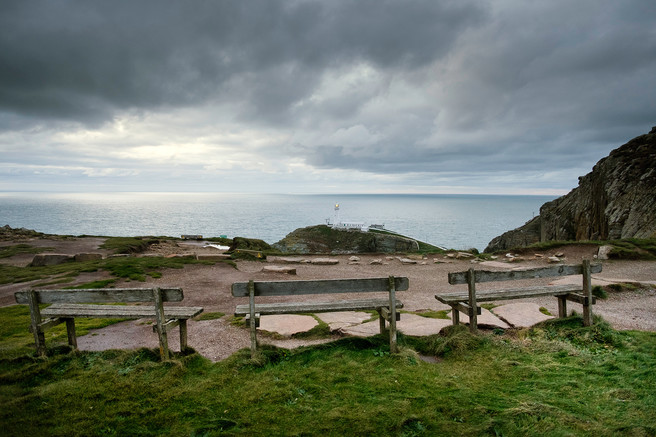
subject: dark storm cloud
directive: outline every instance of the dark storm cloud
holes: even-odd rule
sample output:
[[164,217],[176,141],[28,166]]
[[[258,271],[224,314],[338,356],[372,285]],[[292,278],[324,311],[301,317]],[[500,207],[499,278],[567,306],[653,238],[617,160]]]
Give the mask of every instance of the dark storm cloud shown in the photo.
[[446,52],[462,27],[468,25],[480,15],[476,8],[465,3],[351,1],[347,2],[297,2],[275,1],[233,2],[84,1],[32,2],[2,2],[0,13],[0,103],[4,110],[30,116],[95,121],[107,120],[117,109],[189,105],[208,99],[248,99],[258,116],[277,116],[312,89],[324,68],[360,59],[383,68],[411,68],[428,63]]

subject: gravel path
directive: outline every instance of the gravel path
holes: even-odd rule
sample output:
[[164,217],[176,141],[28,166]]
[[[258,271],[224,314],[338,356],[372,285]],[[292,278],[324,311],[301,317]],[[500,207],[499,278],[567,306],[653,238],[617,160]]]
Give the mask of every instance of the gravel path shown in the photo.
[[[266,263],[251,261],[237,261],[237,269],[223,262],[212,266],[188,265],[183,269],[166,269],[161,278],[150,278],[144,283],[129,283],[130,287],[156,285],[183,288],[185,296],[183,306],[203,306],[206,312],[222,312],[230,316],[237,304],[247,303],[247,298],[232,298],[229,288],[233,282],[250,280],[317,279],[333,279],[355,277],[408,276],[411,288],[406,292],[399,292],[398,296],[405,304],[404,310],[416,312],[449,309],[434,298],[435,292],[456,291],[461,286],[450,286],[447,281],[447,273],[469,269],[470,261],[439,258],[440,263],[434,263],[434,257],[418,261],[413,265],[404,264],[396,258],[379,255],[361,255],[358,264],[351,264],[347,255],[333,256],[339,260],[339,264],[330,266],[306,264],[296,264],[297,276],[261,272]],[[603,272],[593,277],[619,279],[623,282],[653,282],[654,286],[609,294],[609,299],[597,301],[593,311],[601,315],[617,329],[635,329],[656,331],[656,262],[640,261],[603,261]],[[189,322],[189,344],[203,355],[215,361],[226,358],[236,351],[249,346],[248,330],[230,325],[228,316],[213,320]],[[79,338],[79,348],[85,350],[101,350],[111,348],[157,347],[157,340],[150,325],[138,320],[113,325]],[[216,249],[205,249],[197,244],[161,245],[154,249],[158,255],[169,255],[173,253],[212,253]],[[584,257],[592,258],[595,249],[587,247],[572,247],[557,250],[565,253],[566,263],[578,263]],[[9,284],[0,286],[0,306],[13,303],[13,292],[30,284]],[[263,341],[290,348],[314,342],[293,339],[285,340],[274,340],[264,337]],[[532,258],[508,267],[532,267],[546,265],[545,258]],[[67,246],[59,241],[57,250],[73,254],[81,245],[88,249],[87,241]],[[531,299],[557,314],[556,298]],[[174,350],[178,348],[176,331],[172,331],[170,345]],[[259,302],[293,300],[294,298],[261,298]],[[88,282],[93,279],[94,274],[86,274],[76,282]],[[383,265],[370,265],[372,259],[383,259]],[[491,283],[490,287],[504,287],[503,283]],[[349,295],[339,295],[334,299],[348,299]],[[522,286],[522,281],[514,281],[512,286]],[[570,309],[577,309],[577,304],[571,304]],[[2,263],[17,263],[9,259]],[[486,267],[492,270],[505,267]],[[115,286],[126,286],[127,282]],[[535,285],[536,281],[528,282]]]

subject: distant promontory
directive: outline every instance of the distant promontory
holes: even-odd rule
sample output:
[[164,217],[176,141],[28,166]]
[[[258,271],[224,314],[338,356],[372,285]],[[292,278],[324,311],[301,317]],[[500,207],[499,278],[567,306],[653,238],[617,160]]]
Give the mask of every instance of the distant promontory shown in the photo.
[[607,240],[633,238],[656,238],[656,126],[647,134],[639,136],[611,152],[609,156],[600,160],[589,174],[579,178],[579,185],[568,194],[545,204],[540,209],[540,214],[519,228],[507,232],[493,239],[484,251],[489,252],[527,246],[536,242],[559,241]]

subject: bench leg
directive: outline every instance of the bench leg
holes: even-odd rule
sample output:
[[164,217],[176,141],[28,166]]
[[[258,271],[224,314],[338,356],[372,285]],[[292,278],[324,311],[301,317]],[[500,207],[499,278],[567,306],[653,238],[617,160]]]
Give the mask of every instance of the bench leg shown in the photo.
[[187,319],[180,319],[179,321],[180,337],[180,351],[183,352],[187,347]]
[[567,317],[567,297],[565,296],[557,296],[558,302],[558,308],[559,318],[563,318]]
[[383,334],[385,332],[386,328],[385,318],[381,310],[378,310],[379,318],[380,335],[381,334]]
[[255,358],[257,351],[256,322],[255,303],[254,299],[255,291],[254,281],[250,280],[248,285],[249,293],[250,326],[251,350],[251,358]]
[[45,337],[43,331],[40,326],[42,320],[36,291],[31,290],[28,295],[32,330],[34,336],[37,355],[42,356],[46,355]]
[[77,347],[76,331],[74,318],[65,318],[67,333],[68,339],[68,343],[71,347],[73,350],[77,350],[78,346]]
[[169,354],[167,333],[166,329],[164,325],[165,321],[164,312],[163,301],[160,288],[156,288],[153,290],[155,305],[156,323],[159,339],[160,351],[160,355],[162,360],[168,360],[170,355]]
[[458,325],[460,322],[460,313],[459,309],[455,306],[452,306],[452,324],[454,325]]

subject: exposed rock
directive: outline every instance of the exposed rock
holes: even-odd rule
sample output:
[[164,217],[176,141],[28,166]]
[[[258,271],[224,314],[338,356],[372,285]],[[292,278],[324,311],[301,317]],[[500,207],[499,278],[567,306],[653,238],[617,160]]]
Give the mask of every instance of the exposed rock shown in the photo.
[[360,261],[360,257],[356,256],[351,256],[349,259],[350,262],[356,262]]
[[284,266],[265,266],[262,268],[262,272],[275,273],[287,274],[292,275],[296,275],[297,273],[296,268],[292,267]]
[[316,265],[334,265],[339,264],[339,259],[325,258],[317,258],[311,260],[311,264]]
[[35,255],[30,265],[32,267],[37,267],[57,265],[75,261],[75,257],[73,255],[61,254],[50,253],[46,254],[39,254]]
[[407,258],[399,258],[399,260],[402,264],[409,265],[417,264],[418,261],[416,260],[411,259]]
[[469,259],[474,257],[474,255],[470,253],[466,252],[458,252],[456,256],[456,259]]
[[597,258],[601,260],[608,260],[609,258],[608,254],[612,251],[613,247],[608,245],[604,245],[599,247],[597,255]]
[[561,262],[561,259],[555,256],[551,256],[547,258],[547,262],[550,263],[557,263]]
[[633,238],[656,238],[656,221],[653,213],[656,209],[656,140],[656,126],[648,134],[639,136],[611,152],[609,156],[599,161],[590,173],[579,178],[579,185],[568,194],[543,205],[540,210],[540,215],[534,218],[521,227],[505,233],[491,241],[485,251],[490,252],[529,245],[538,242],[557,241],[606,240]]
[[345,254],[354,253],[385,253],[410,252],[418,250],[418,244],[416,240],[396,235],[371,232],[352,231],[333,229],[325,225],[319,225],[294,230],[283,239],[272,246],[281,252],[302,254],[317,253]]
[[74,256],[74,260],[77,262],[92,261],[98,260],[102,260],[103,256],[102,254],[98,253],[79,253]]
[[383,260],[381,259],[372,259],[369,264],[372,265],[381,265],[383,264]]

